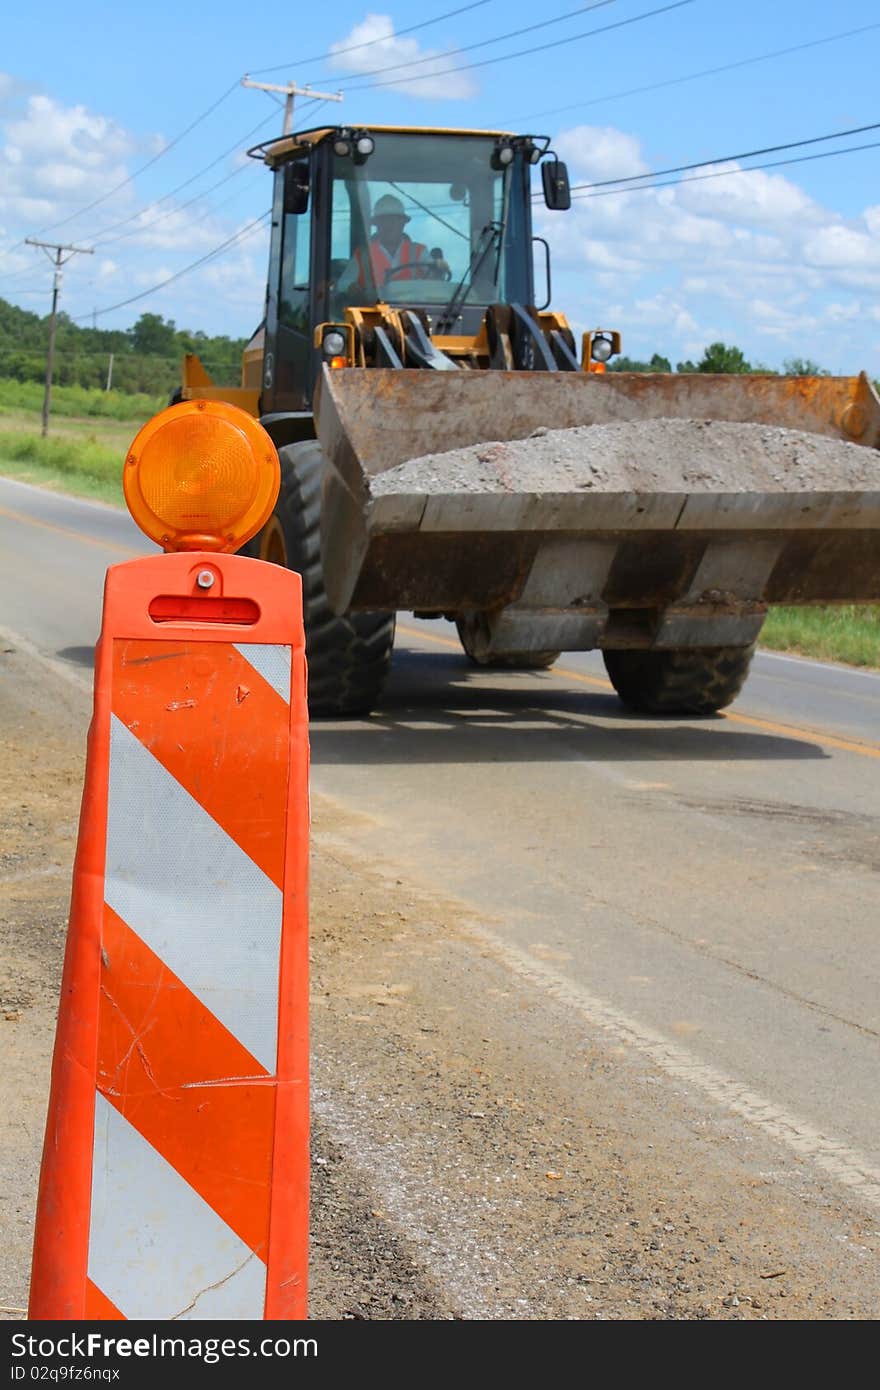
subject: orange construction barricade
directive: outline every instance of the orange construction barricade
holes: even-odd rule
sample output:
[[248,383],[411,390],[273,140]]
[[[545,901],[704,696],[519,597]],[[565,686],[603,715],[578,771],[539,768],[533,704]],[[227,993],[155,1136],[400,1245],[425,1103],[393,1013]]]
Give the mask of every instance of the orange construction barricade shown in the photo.
[[305,663],[299,575],[218,549],[151,556],[109,569],[96,667],[95,693],[38,1204],[29,1313],[33,1319],[249,1319],[305,1317],[308,1180],[307,912],[308,758]]

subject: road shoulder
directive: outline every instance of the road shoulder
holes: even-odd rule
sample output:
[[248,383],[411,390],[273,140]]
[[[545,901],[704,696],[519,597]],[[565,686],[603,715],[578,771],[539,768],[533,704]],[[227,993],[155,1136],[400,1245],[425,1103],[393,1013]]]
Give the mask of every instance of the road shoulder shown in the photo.
[[[871,1318],[877,1316],[877,1216],[773,1143],[660,1073],[509,970],[474,929],[474,911],[396,860],[393,842],[382,864],[368,862],[364,848],[375,827],[362,810],[316,796],[312,864],[312,1080],[314,1120],[311,1313],[314,1318],[662,1319]],[[14,645],[0,654],[0,822],[3,826],[0,1030],[7,1062],[1,1081],[0,1186],[7,1236],[0,1259],[0,1303],[8,1310],[24,1307],[34,1206],[85,744],[89,695]],[[478,923],[503,936],[504,922]]]

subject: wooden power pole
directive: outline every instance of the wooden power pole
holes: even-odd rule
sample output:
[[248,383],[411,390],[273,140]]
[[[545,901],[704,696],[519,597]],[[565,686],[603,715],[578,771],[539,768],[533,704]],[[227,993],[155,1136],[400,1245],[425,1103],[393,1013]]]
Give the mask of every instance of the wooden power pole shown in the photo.
[[343,92],[338,92],[333,94],[315,91],[309,87],[299,87],[294,81],[283,85],[255,82],[246,75],[241,80],[242,86],[284,95],[286,99],[282,134],[286,135],[291,133],[293,129],[293,121],[294,99],[297,95],[316,99],[339,102],[343,100]]
[[[75,246],[41,242],[27,237],[26,243],[44,249],[54,265],[53,294],[47,355],[45,388],[42,415],[42,436],[47,437],[50,411],[51,393],[57,318],[57,308],[62,278],[61,268],[74,254],[93,254],[93,249]],[[54,256],[49,253],[54,252]]]

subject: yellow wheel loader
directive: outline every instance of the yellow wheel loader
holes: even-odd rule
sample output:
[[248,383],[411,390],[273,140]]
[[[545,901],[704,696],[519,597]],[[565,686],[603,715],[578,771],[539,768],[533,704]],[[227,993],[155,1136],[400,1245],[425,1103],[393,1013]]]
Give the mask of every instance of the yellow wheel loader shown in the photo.
[[569,176],[545,138],[504,133],[336,126],[284,136],[250,151],[274,172],[274,197],[265,320],[244,353],[241,388],[216,388],[196,357],[186,359],[181,396],[230,399],[259,417],[278,447],[283,479],[277,509],[248,552],[303,574],[311,712],[349,715],[369,711],[379,697],[391,660],[396,611],[452,618],[469,659],[484,666],[544,668],[563,650],[601,648],[613,687],[629,707],[650,713],[707,714],[728,705],[742,687],[768,604],[880,601],[880,402],[869,379],[606,373],[605,362],[621,349],[617,332],[596,328],[577,344],[565,315],[550,309],[550,251],[532,229],[533,167],[539,165],[544,204],[559,213],[570,208]]

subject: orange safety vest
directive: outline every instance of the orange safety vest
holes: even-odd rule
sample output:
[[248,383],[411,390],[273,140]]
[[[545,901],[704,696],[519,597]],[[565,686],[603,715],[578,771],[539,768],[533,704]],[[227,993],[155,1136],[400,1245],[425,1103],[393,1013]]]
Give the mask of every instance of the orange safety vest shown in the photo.
[[[425,244],[413,242],[405,233],[400,248],[398,265],[394,268],[394,263],[376,236],[372,238],[369,244],[370,262],[372,273],[372,283],[377,287],[384,285],[386,273],[393,268],[397,269],[394,279],[413,279],[412,270],[400,269],[421,261],[426,252]],[[358,284],[361,289],[367,289],[368,279],[361,247],[356,247],[354,253],[358,268]]]

